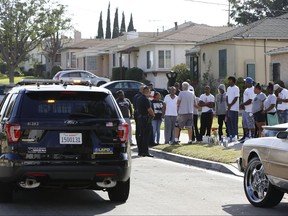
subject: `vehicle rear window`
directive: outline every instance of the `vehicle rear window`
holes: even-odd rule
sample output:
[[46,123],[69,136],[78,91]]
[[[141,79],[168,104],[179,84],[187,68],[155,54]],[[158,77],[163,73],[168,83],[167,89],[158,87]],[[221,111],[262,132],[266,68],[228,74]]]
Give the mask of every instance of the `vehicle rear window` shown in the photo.
[[24,98],[21,112],[21,116],[25,118],[67,118],[71,117],[86,118],[117,118],[118,114],[113,103],[111,95],[105,93],[99,92],[73,92],[69,91],[65,92],[54,92],[27,92]]

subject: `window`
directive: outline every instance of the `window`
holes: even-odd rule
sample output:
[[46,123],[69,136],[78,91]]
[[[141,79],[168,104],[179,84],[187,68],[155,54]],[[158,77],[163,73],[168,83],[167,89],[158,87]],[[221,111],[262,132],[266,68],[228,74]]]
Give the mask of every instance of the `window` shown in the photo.
[[66,55],[66,67],[69,68],[70,68],[70,62],[69,58],[70,60],[69,52],[67,52]]
[[90,70],[96,70],[96,56],[90,56],[86,57],[87,64],[87,68],[85,69]]
[[280,63],[273,63],[272,68],[272,75],[273,81],[279,81],[280,79]]
[[148,69],[152,68],[153,64],[153,55],[152,51],[147,51],[147,55],[146,53],[147,57],[147,69]]
[[76,57],[75,52],[71,52],[71,68],[76,68]]
[[171,51],[169,50],[159,50],[158,54],[159,66],[158,64],[159,68],[171,68]]
[[227,75],[227,50],[225,49],[223,50],[219,50],[219,77],[220,79],[224,79]]
[[120,82],[116,84],[114,88],[117,89],[128,89],[129,87],[128,88],[128,83],[126,82]]
[[189,69],[191,64],[190,63],[191,59],[191,55],[187,55],[188,52],[189,54],[189,50],[186,50],[185,53],[186,61],[186,65]]
[[61,62],[61,54],[56,54],[55,61],[57,62]]
[[247,77],[251,77],[254,81],[255,79],[255,64],[247,64]]

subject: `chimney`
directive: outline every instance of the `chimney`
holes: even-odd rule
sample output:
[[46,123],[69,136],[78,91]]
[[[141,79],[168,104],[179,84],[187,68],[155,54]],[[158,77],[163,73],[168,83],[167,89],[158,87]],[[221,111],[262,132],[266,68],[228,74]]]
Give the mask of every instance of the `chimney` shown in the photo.
[[175,30],[178,30],[178,26],[177,22],[174,22],[175,26]]
[[78,41],[82,40],[81,39],[81,32],[76,30],[74,32],[74,38],[75,42]]

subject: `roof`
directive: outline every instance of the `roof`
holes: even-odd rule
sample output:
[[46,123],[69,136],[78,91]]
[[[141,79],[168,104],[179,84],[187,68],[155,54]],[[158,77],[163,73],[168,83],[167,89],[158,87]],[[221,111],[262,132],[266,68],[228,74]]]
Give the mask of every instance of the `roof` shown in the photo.
[[271,50],[265,54],[271,55],[275,55],[284,53],[288,53],[288,46],[284,47],[283,47]]
[[226,40],[237,39],[278,39],[276,40],[283,39],[288,39],[288,13],[278,17],[271,17],[262,19],[248,25],[238,27],[232,30],[227,32],[210,38],[202,41],[197,44],[205,44],[218,42]]

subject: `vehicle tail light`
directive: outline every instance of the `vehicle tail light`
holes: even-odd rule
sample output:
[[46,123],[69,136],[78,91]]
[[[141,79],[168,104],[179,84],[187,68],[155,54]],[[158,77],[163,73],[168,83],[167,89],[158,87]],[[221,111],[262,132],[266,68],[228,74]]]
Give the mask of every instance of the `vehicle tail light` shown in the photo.
[[20,124],[16,123],[9,123],[5,124],[5,130],[8,136],[9,143],[10,142],[18,142],[19,138],[20,140],[21,129]]
[[129,128],[127,123],[121,123],[123,124],[119,124],[118,127],[118,136],[120,140],[122,143],[126,143],[128,140]]

